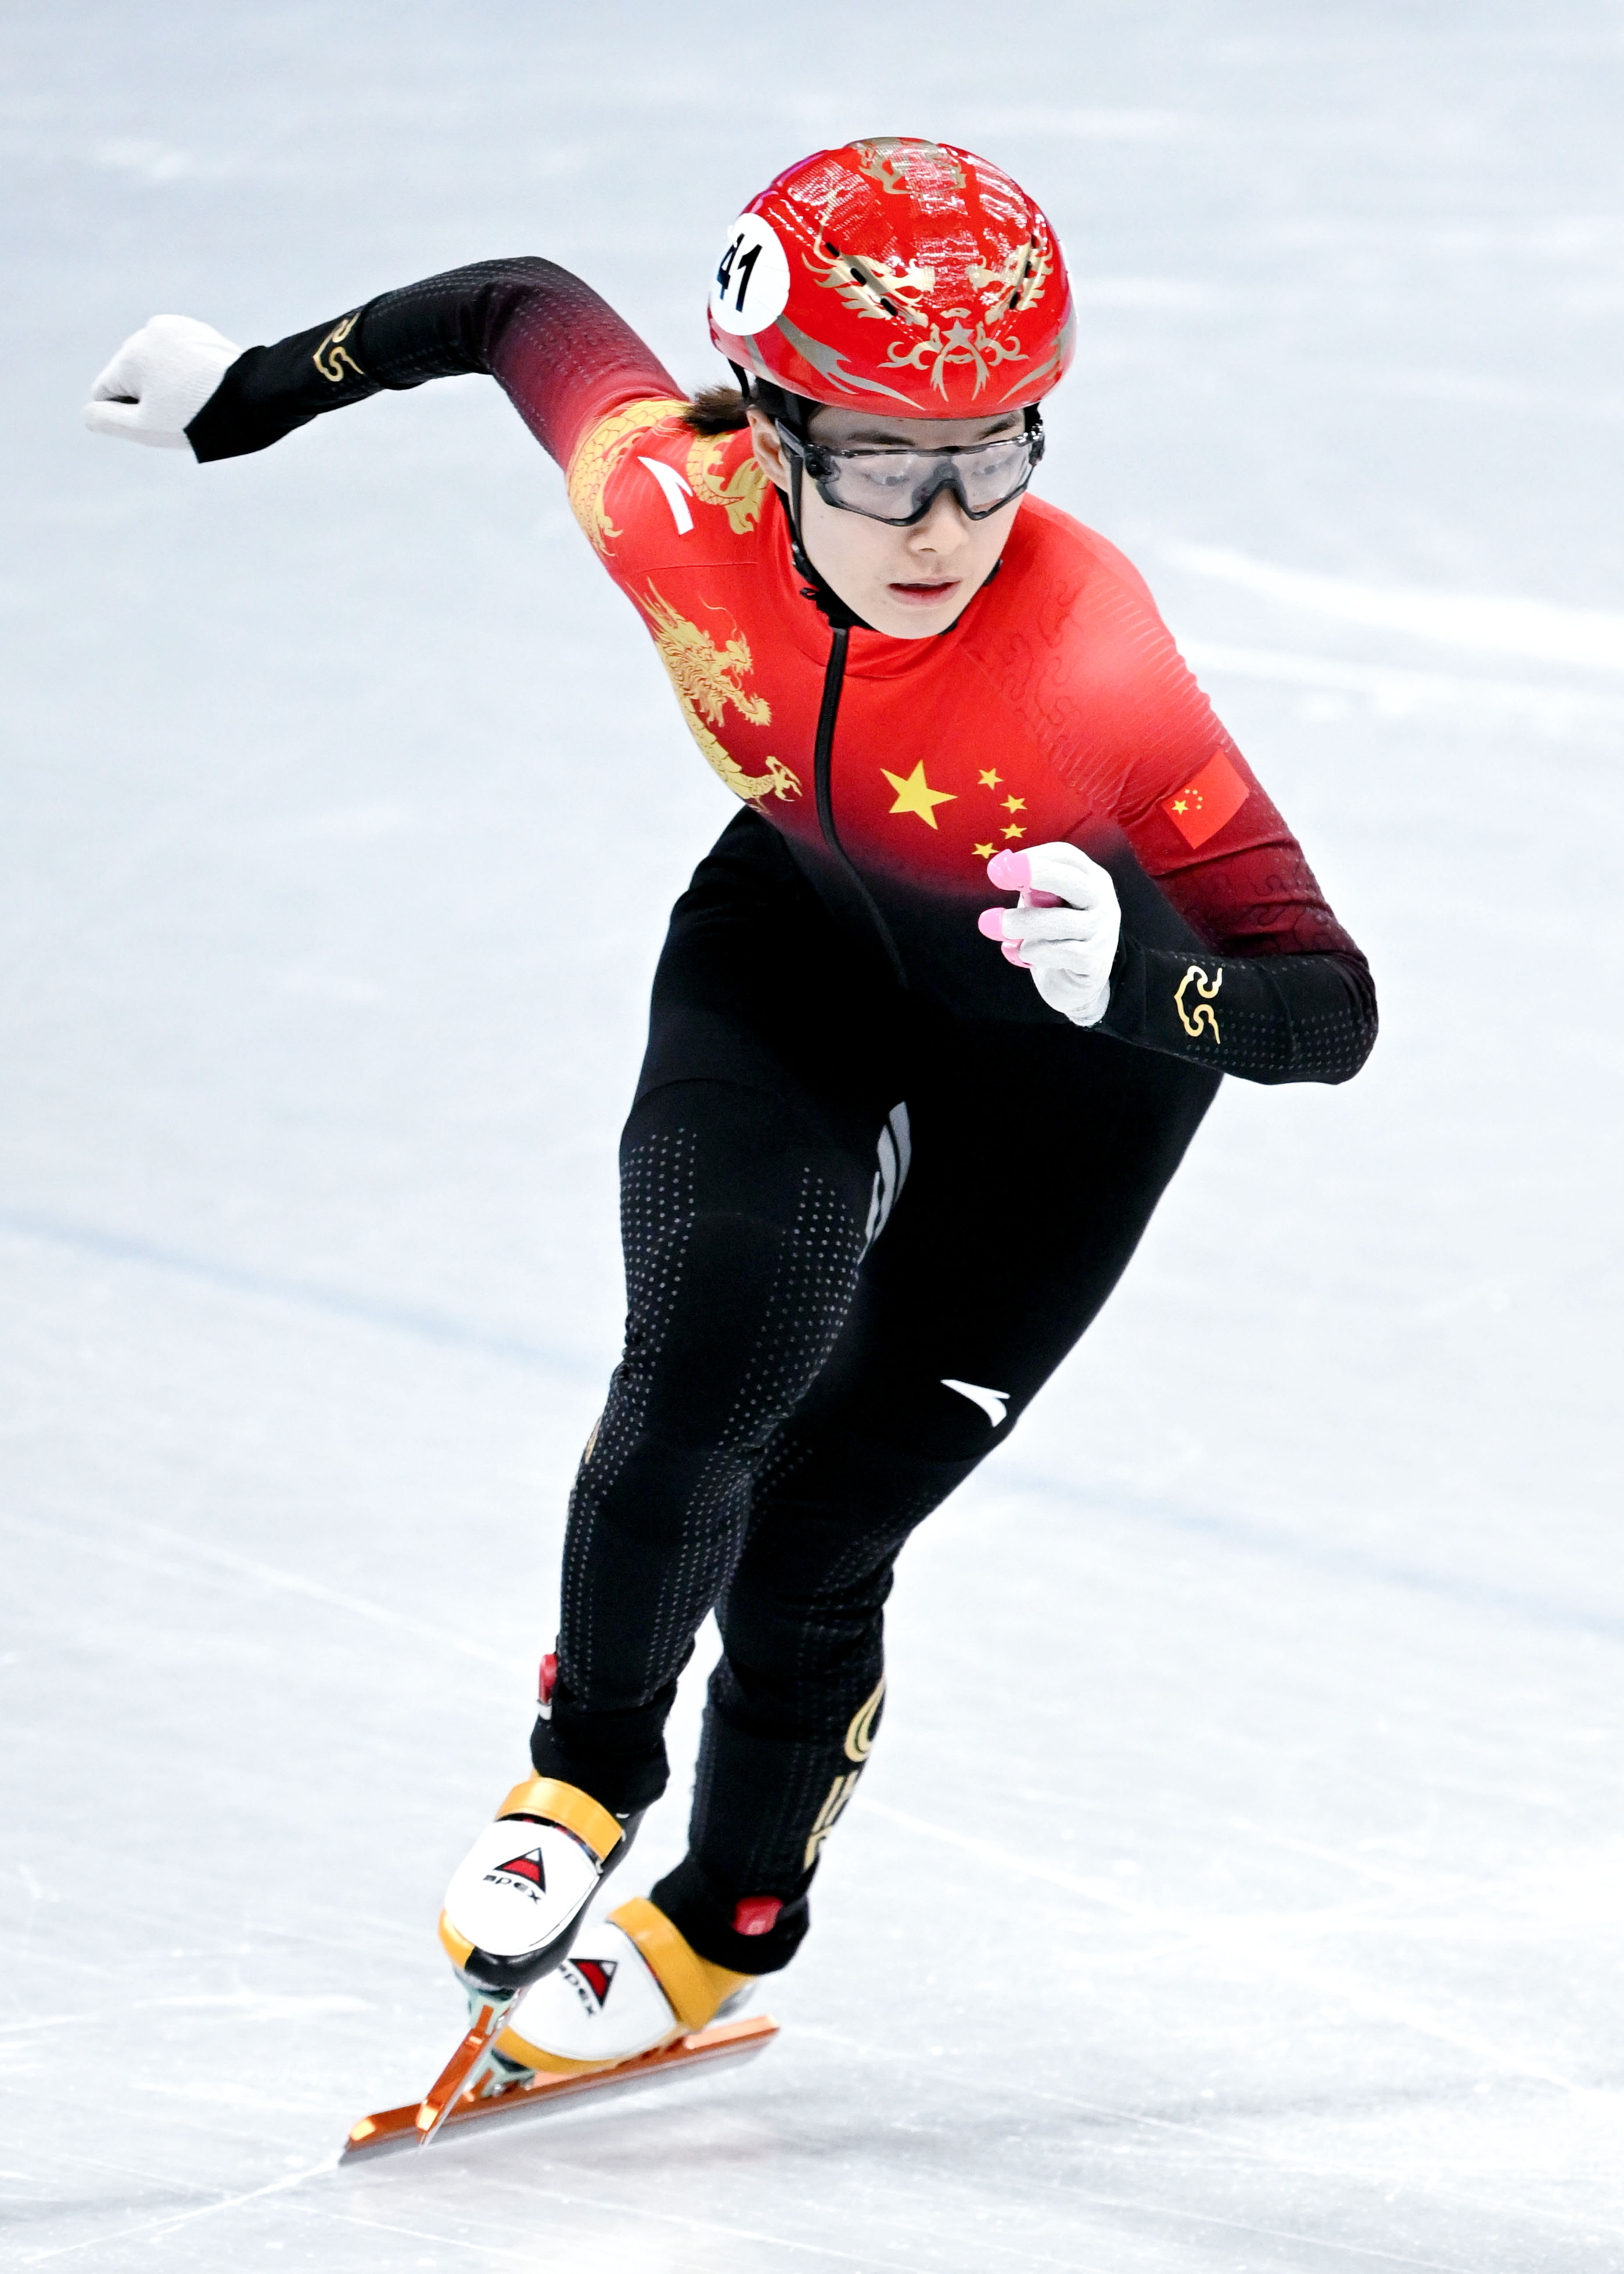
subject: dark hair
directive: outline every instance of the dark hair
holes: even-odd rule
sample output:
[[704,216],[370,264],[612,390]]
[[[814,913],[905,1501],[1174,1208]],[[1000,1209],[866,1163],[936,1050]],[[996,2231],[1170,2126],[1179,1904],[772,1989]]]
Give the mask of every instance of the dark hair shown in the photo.
[[697,389],[681,414],[684,425],[700,435],[716,435],[741,430],[747,425],[749,408],[757,408],[770,418],[783,418],[803,432],[808,415],[817,406],[759,379],[748,397],[738,388],[717,384]]
[[737,388],[718,384],[698,388],[682,413],[682,423],[699,435],[716,435],[741,430],[748,424],[748,406],[745,397]]

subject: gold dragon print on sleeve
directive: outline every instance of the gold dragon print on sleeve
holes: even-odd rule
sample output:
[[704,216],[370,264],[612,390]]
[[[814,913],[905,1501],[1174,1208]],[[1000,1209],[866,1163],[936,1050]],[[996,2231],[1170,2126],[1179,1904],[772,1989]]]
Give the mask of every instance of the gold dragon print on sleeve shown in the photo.
[[772,716],[767,699],[742,684],[754,667],[748,639],[739,631],[721,647],[698,625],[681,616],[650,582],[648,599],[639,601],[649,619],[660,659],[669,676],[687,724],[705,758],[730,791],[746,802],[758,806],[770,794],[786,800],[801,794],[800,778],[777,757],[768,756],[765,773],[751,776],[738,765],[711,728],[721,726],[729,703],[752,725],[766,725]]
[[688,449],[685,468],[686,478],[697,503],[726,509],[731,531],[737,536],[746,535],[758,521],[769,486],[767,478],[752,455],[744,456],[725,484],[720,478],[720,463],[729,436],[697,436]]

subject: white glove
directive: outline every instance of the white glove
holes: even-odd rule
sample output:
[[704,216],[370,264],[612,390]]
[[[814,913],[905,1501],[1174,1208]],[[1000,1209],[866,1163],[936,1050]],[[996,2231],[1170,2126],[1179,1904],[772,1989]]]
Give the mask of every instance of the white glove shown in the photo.
[[1018,907],[987,909],[977,921],[983,935],[1002,941],[1006,958],[1029,970],[1043,1000],[1079,1027],[1095,1026],[1105,1013],[1121,927],[1121,909],[1109,872],[1070,843],[1060,840],[1034,847],[1029,852],[1001,851],[988,864],[989,879],[997,889],[1019,891]]
[[225,372],[242,351],[211,326],[189,317],[160,313],[126,340],[94,383],[91,401],[83,410],[84,424],[92,431],[158,448],[190,448],[184,429],[217,389]]

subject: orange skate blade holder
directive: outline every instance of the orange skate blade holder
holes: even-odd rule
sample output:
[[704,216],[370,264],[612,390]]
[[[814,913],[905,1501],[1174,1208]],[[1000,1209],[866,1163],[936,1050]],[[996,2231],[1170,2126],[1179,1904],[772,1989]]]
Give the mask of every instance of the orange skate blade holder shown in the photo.
[[478,2086],[491,2051],[516,1997],[491,1998],[481,2005],[462,2042],[417,2109],[413,2123],[418,2146],[427,2146],[460,2097],[472,2095]]
[[[753,2014],[711,2025],[640,2057],[584,2074],[560,2075],[540,2073],[481,2097],[472,2059],[464,2073],[465,2082],[440,2108],[425,2133],[421,2123],[429,2101],[364,2116],[350,2130],[340,2161],[348,2162],[379,2152],[410,2148],[440,2131],[484,2125],[527,2113],[540,2113],[590,2094],[652,2085],[685,2070],[741,2061],[759,2053],[778,2033],[778,2024],[766,2014]],[[439,2093],[466,2049],[467,2039],[433,2090]]]

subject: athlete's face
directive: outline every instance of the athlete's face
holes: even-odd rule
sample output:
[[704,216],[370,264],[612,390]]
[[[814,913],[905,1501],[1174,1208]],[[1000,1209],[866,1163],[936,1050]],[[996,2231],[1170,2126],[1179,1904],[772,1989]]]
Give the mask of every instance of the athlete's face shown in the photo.
[[[866,623],[897,638],[919,639],[944,631],[952,624],[992,571],[1022,501],[1018,497],[981,522],[969,519],[951,490],[939,491],[924,517],[908,527],[890,524],[828,504],[809,479],[802,479],[801,506],[803,539],[808,555],[831,588]],[[811,422],[810,439],[832,451],[883,448],[939,449],[962,448],[1021,433],[1022,413],[959,420],[894,420],[838,409],[819,408]],[[761,412],[750,411],[756,460],[781,490],[789,488],[789,466],[775,426]]]

